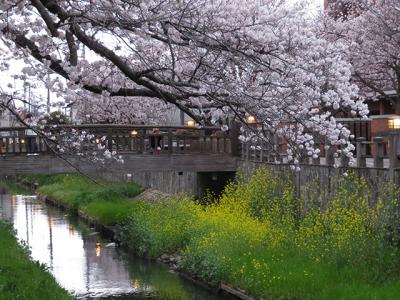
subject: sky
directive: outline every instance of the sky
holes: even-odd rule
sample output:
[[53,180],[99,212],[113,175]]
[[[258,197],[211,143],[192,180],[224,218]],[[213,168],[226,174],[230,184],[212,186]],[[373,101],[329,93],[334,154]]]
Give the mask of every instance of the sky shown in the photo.
[[[15,60],[9,62],[13,69],[8,72],[0,72],[0,93],[4,92],[12,94],[16,90],[20,91],[21,94],[23,90],[23,82],[19,80],[14,80],[12,75],[19,72],[25,65],[23,61]],[[47,91],[43,83],[37,82],[35,83],[36,87],[31,87],[31,93],[37,98],[42,98],[45,103],[47,96]],[[311,17],[315,13],[316,13],[322,9],[324,0],[306,0],[304,1],[309,1],[312,8],[310,12]],[[3,46],[0,39],[0,57],[6,53],[1,51],[9,51]],[[57,102],[58,100],[55,94],[50,94],[53,101]],[[293,3],[299,2],[304,0],[287,0]]]

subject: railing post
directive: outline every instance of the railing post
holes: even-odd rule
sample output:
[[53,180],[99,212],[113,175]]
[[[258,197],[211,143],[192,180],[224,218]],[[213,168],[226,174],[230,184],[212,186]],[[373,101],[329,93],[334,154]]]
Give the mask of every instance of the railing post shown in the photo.
[[[312,158],[312,164],[315,165],[320,165],[320,155],[319,153],[317,158]],[[315,146],[315,148],[320,150],[322,149],[320,149],[321,147],[321,146],[319,142],[317,142]]]
[[299,160],[300,164],[307,164],[308,166],[309,162],[309,157],[307,153],[307,150],[304,148],[300,150],[300,155]]
[[171,154],[173,153],[173,143],[172,138],[173,140],[172,130],[170,129],[168,129],[168,153]]
[[357,167],[361,168],[362,167],[366,167],[366,144],[364,143],[366,139],[364,137],[360,137],[356,139],[356,143],[357,159]]
[[279,160],[280,158],[279,140],[279,138],[277,134],[275,133],[272,138],[273,142],[272,150],[273,154],[273,156],[271,158],[271,162],[275,162]]
[[374,137],[373,140],[375,146],[374,167],[377,168],[383,168],[384,146],[383,142],[384,138],[382,137]]
[[16,151],[16,142],[17,140],[15,136],[12,138],[13,141],[12,151],[15,155]]
[[240,127],[240,123],[236,122],[232,122],[231,127],[230,133],[231,147],[231,152],[232,156],[239,156],[239,143]]
[[335,162],[334,156],[333,154],[332,145],[330,145],[330,143],[327,138],[325,138],[325,143],[324,145],[325,149],[325,153],[326,165],[329,166],[333,166]]
[[341,153],[340,158],[341,166],[344,167],[348,166],[349,162],[349,158],[345,155],[342,154],[344,153]]
[[145,148],[146,131],[146,129],[143,129],[139,132],[141,132],[139,139],[139,152],[140,154],[144,154],[146,149]]
[[112,146],[113,146],[112,142],[113,144],[112,134],[112,130],[110,127],[107,131],[107,146],[109,151],[111,152],[113,151]]
[[391,132],[389,136],[389,164],[390,178],[393,182],[395,179],[395,170],[400,167],[400,161],[399,157],[400,153],[400,143],[399,134],[395,132]]
[[[343,154],[343,152],[341,152],[340,157],[340,163],[342,167],[347,167],[349,164],[349,157]],[[343,124],[343,127],[347,128],[350,132],[349,125],[350,124]]]
[[263,162],[264,158],[264,143],[262,139],[260,142],[260,151],[259,149],[260,153],[260,162]]
[[300,171],[296,171],[295,174],[295,192],[297,200],[300,200],[301,198],[301,176]]

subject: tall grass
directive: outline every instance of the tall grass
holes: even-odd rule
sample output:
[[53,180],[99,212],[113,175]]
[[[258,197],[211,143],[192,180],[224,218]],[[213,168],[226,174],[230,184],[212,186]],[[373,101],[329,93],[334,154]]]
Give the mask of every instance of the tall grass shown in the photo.
[[59,300],[68,299],[74,299],[67,292],[58,285],[53,277],[47,270],[45,266],[37,262],[30,260],[28,249],[18,244],[14,237],[11,225],[5,223],[0,220],[0,243],[1,247],[0,252],[0,299],[4,300],[15,299],[30,299],[34,300],[49,299]]
[[247,182],[239,181],[228,186],[222,196],[211,205],[202,206],[184,197],[178,197],[165,203],[153,204],[143,203],[131,217],[124,231],[124,239],[140,250],[154,256],[167,252],[179,252],[183,257],[183,268],[200,278],[212,283],[225,282],[243,289],[253,296],[274,299],[396,299],[400,293],[399,222],[396,218],[399,207],[397,201],[398,192],[392,187],[387,188],[388,193],[379,200],[377,209],[368,206],[368,187],[364,180],[350,176],[340,180],[338,192],[325,211],[313,209],[304,217],[299,214],[300,208],[294,196],[290,182],[277,179],[266,169],[261,169]]

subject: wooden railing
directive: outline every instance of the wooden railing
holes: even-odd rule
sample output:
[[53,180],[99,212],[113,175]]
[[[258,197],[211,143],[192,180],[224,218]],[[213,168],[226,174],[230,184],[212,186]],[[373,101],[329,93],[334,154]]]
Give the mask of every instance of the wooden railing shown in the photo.
[[[357,160],[356,167],[365,167],[388,168],[395,169],[400,167],[400,130],[393,130],[388,127],[388,122],[393,116],[389,115],[387,116],[374,116],[367,119],[347,118],[335,119],[349,129],[354,138],[352,140],[355,147],[354,154]],[[272,137],[270,143],[256,142],[252,141],[241,145],[241,155],[242,159],[259,162],[280,163],[287,163],[286,150],[287,149],[285,141],[276,137]],[[315,159],[308,157],[306,153],[300,153],[302,158],[300,162],[302,164],[336,166],[348,166],[348,159],[344,156],[335,156],[335,150],[338,150],[338,146],[334,146],[326,148],[327,143],[323,137],[314,136],[315,147],[320,149],[320,156]]]
[[[386,137],[374,137],[371,142],[362,137],[357,138],[354,142],[355,148],[356,167],[393,168],[393,169],[400,168],[400,132],[392,132]],[[285,150],[286,148],[284,144],[277,144],[273,145],[260,142],[249,142],[241,144],[241,159],[256,162],[279,163],[287,163],[287,156]],[[348,158],[345,156],[335,156],[334,154],[337,146],[332,146],[326,149],[324,143],[315,146],[320,149],[321,155],[315,159],[307,156],[306,153],[302,153],[301,164],[337,166],[348,166]]]
[[[226,132],[221,131],[219,127],[208,127],[198,128],[183,126],[159,126],[100,124],[94,125],[60,125],[56,127],[47,127],[39,132],[51,132],[56,139],[61,131],[70,132],[74,130],[79,133],[86,132],[94,135],[94,140],[101,140],[104,136],[108,150],[123,153],[163,155],[200,153],[207,154],[227,154],[256,162],[283,163],[288,162],[285,158],[286,146],[284,142],[280,143],[278,138],[274,139],[274,143],[252,142],[240,144],[238,141],[239,125],[231,126],[230,130]],[[374,137],[370,140],[360,135],[366,134],[370,136],[369,124],[363,121],[353,127],[364,128],[354,140],[356,148],[357,167],[400,168],[400,136],[399,132],[388,133],[385,137]],[[9,155],[51,153],[56,145],[41,135],[33,135],[24,127],[6,127],[0,129],[0,155]],[[313,159],[304,154],[302,159],[301,164],[337,166],[347,166],[347,157],[334,157],[335,148],[325,149],[325,142],[316,140],[321,153],[317,159]]]
[[[116,151],[120,153],[155,154],[155,155],[176,154],[205,153],[223,153],[230,154],[236,151],[233,148],[236,143],[231,143],[231,133],[227,132],[222,132],[218,127],[211,127],[197,128],[182,126],[158,126],[108,125],[98,124],[94,125],[60,125],[56,127],[48,127],[39,131],[42,132],[51,131],[56,140],[60,131],[70,132],[74,130],[79,133],[85,132],[93,134],[99,142],[104,136],[106,140],[106,147],[111,151]],[[24,127],[10,127],[6,128],[0,128],[0,154],[10,154],[14,155],[23,154],[50,153],[54,144],[42,135],[32,134],[33,132]]]
[[337,119],[337,121],[341,123],[350,130],[351,134],[354,135],[354,139],[363,138],[364,138],[368,141],[372,139],[372,129],[371,131],[372,124],[371,120],[364,120],[348,118],[345,118],[341,119]]

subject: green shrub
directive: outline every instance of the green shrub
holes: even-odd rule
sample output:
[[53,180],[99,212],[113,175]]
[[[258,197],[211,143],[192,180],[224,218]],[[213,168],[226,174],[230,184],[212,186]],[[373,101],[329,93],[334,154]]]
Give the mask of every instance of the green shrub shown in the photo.
[[350,174],[338,181],[338,191],[331,200],[325,211],[309,206],[307,216],[301,216],[290,181],[276,178],[268,169],[260,169],[248,181],[240,180],[227,186],[222,196],[206,206],[193,203],[188,199],[173,200],[160,204],[142,203],[134,212],[125,228],[125,239],[142,252],[155,256],[168,252],[177,252],[184,256],[183,267],[197,277],[215,284],[222,281],[246,290],[251,295],[276,299],[388,299],[399,289],[399,266],[396,230],[387,224],[396,224],[398,202],[393,201],[396,192],[386,196],[379,209],[370,208],[369,189],[365,181]]
[[183,198],[179,195],[168,200],[168,202],[152,203],[152,204],[141,202],[137,205],[135,210],[130,217],[127,225],[123,231],[124,240],[131,246],[135,247],[139,252],[147,254],[151,256],[158,256],[164,253],[173,253],[178,251],[184,247],[188,242],[196,224],[197,212],[202,208],[189,199]]

